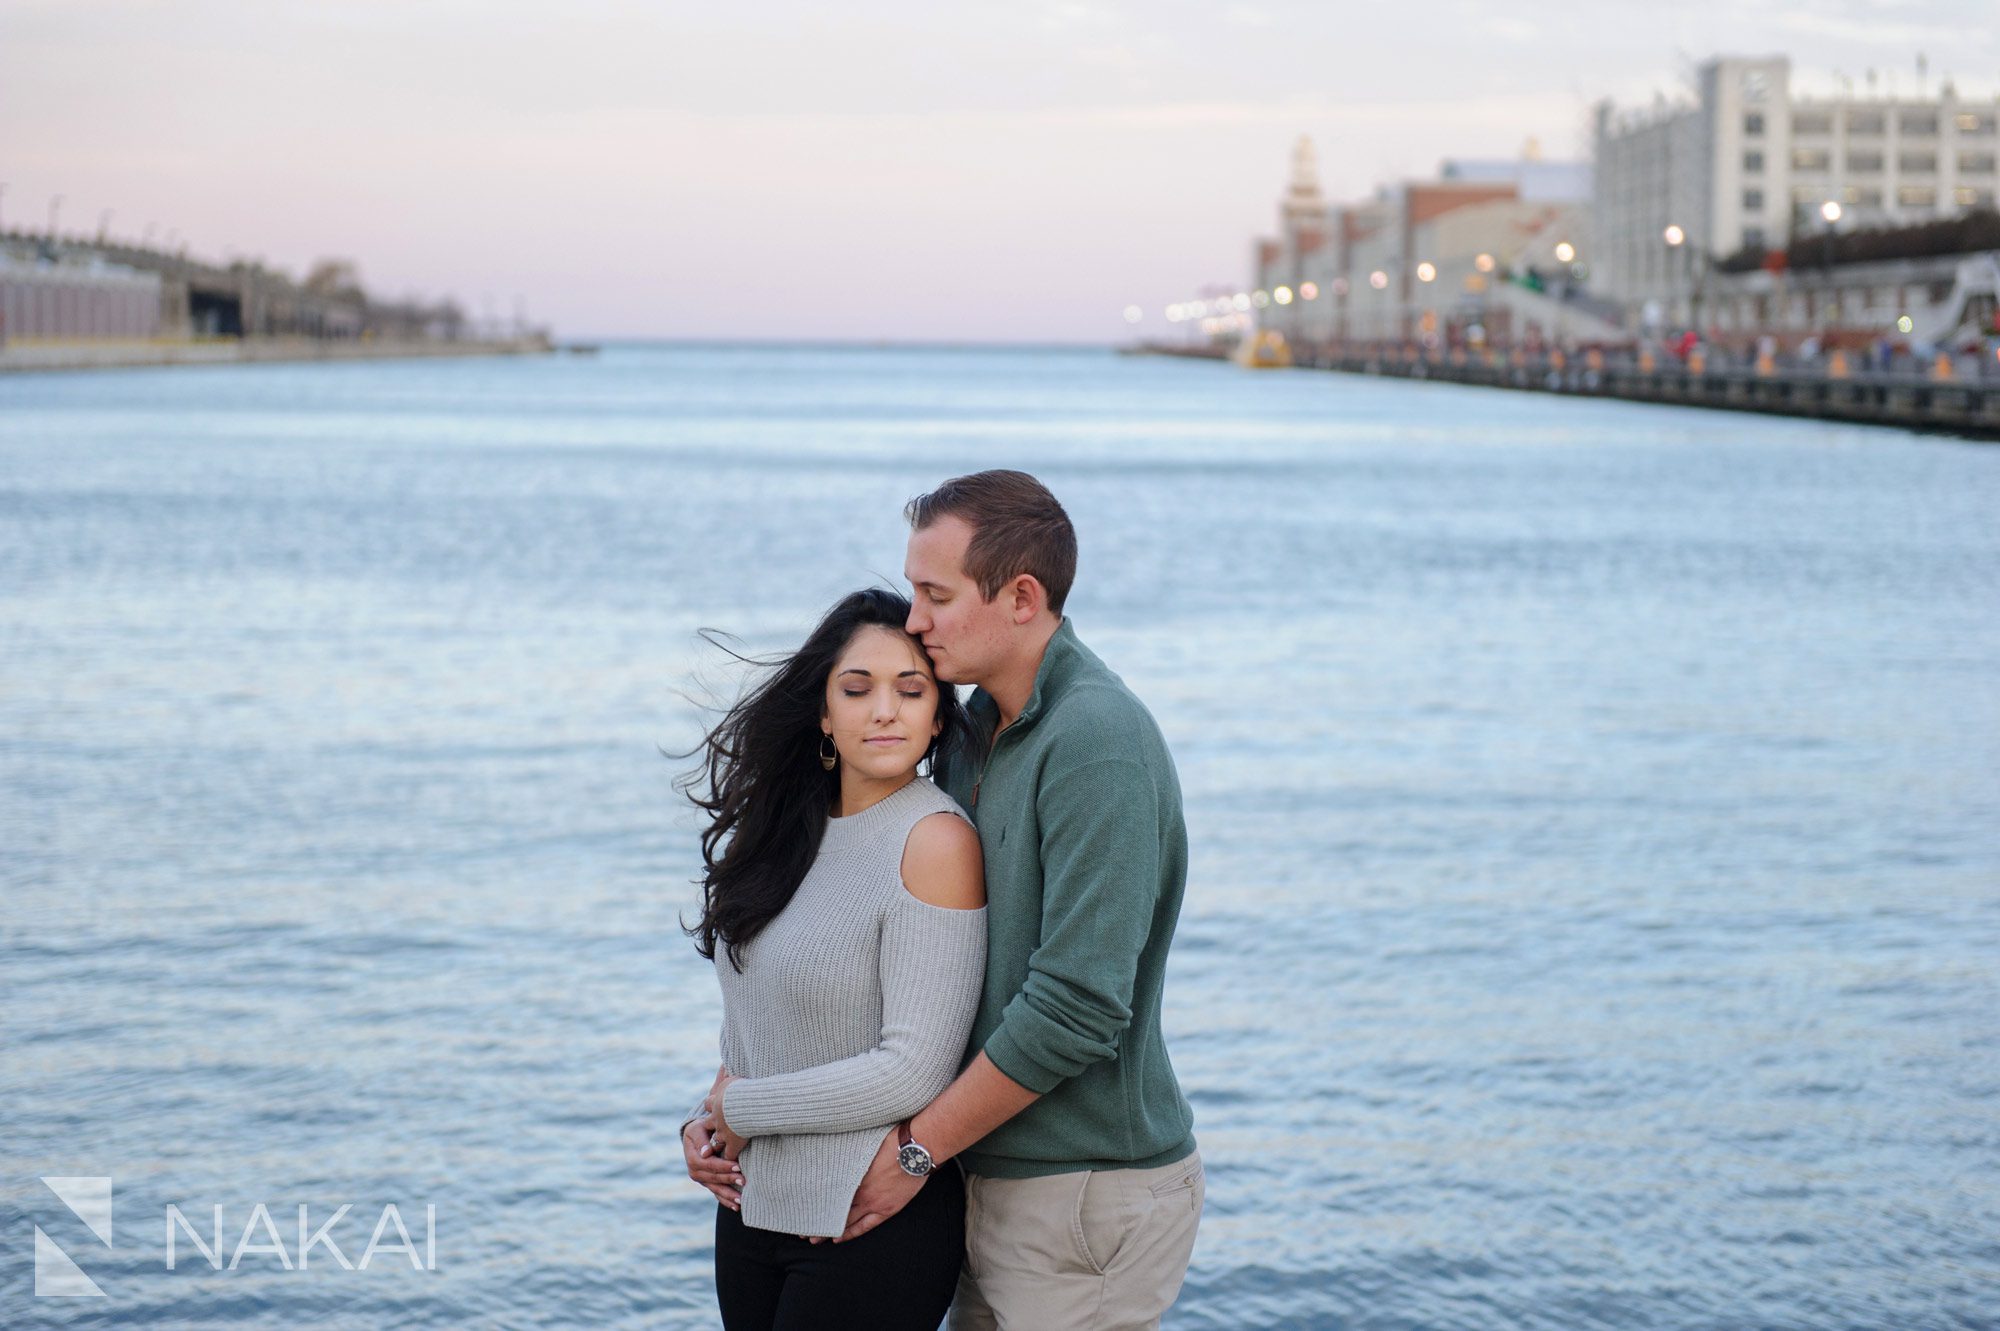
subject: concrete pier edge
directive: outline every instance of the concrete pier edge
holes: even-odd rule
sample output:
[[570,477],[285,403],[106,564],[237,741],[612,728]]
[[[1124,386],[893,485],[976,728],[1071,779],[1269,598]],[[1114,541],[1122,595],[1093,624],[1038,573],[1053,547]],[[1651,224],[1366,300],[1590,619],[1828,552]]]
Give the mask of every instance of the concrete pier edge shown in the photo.
[[0,345],[0,373],[28,373],[165,367],[361,361],[545,354],[554,348],[543,338],[490,341],[261,339],[137,340],[12,341]]
[[[1531,358],[1518,363],[1377,353],[1295,353],[1293,369],[1309,369],[1516,390],[1841,421],[1952,435],[1983,442],[2000,441],[2000,380],[1936,378],[1904,374],[1857,374],[1846,377],[1791,373],[1763,374],[1729,367],[1697,371],[1677,363],[1647,371],[1624,363],[1593,367],[1577,359]],[[1136,351],[1182,358],[1227,361],[1227,353],[1217,349],[1150,345]]]

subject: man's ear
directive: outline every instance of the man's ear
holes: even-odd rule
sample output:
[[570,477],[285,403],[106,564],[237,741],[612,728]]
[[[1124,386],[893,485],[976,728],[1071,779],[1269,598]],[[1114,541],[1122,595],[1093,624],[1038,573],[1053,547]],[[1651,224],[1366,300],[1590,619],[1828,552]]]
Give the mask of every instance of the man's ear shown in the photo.
[[1020,574],[1009,584],[1008,593],[1011,599],[1011,617],[1017,625],[1024,625],[1032,621],[1047,603],[1046,589],[1031,574]]

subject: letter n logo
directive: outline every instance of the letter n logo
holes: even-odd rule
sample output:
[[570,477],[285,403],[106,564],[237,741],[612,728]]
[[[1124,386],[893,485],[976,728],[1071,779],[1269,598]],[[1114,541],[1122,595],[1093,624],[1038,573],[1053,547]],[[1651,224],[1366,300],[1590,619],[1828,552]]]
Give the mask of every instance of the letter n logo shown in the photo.
[[[108,1247],[113,1246],[112,1215],[112,1178],[91,1176],[43,1176],[41,1181]],[[104,1292],[39,1226],[35,1227],[35,1294],[39,1297],[104,1297]]]

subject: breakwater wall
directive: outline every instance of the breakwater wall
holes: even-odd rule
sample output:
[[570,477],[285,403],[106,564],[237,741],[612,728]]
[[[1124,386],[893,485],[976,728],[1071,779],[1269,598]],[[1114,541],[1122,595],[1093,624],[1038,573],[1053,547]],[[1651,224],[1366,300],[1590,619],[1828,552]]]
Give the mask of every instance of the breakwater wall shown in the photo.
[[267,339],[10,341],[0,346],[0,372],[34,372],[145,367],[348,361],[450,357],[541,354],[552,350],[547,339],[535,338],[483,341],[274,338]]
[[[1666,404],[1806,417],[1952,433],[1985,440],[2000,440],[2000,377],[1940,377],[1910,372],[1830,374],[1731,367],[1690,368],[1677,361],[1646,368],[1634,363],[1591,364],[1581,358],[1533,357],[1509,358],[1440,357],[1391,351],[1375,353],[1309,352],[1296,358],[1293,367],[1565,395],[1605,397]],[[1211,360],[1227,360],[1226,352],[1205,347],[1151,346],[1145,352]]]

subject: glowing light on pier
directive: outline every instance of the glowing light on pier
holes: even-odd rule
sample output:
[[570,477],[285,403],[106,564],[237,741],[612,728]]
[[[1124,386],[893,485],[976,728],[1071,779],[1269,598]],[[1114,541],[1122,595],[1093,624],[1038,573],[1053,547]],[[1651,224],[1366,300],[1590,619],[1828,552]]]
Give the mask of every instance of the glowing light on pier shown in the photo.
[[1377,290],[1387,289],[1388,281],[1387,273],[1379,269],[1371,272],[1369,279],[1370,286]]
[[1290,287],[1281,285],[1272,292],[1272,298],[1279,306],[1288,305],[1293,302],[1294,294]]
[[1416,269],[1416,275],[1419,281],[1427,283],[1434,281],[1437,275],[1437,268],[1428,261],[1419,263]]
[[1315,299],[1319,293],[1319,289],[1316,283],[1309,281],[1301,283],[1299,294],[1302,299],[1309,301]]
[[1143,317],[1143,312],[1140,307],[1135,305],[1124,308],[1123,315],[1126,322],[1133,324],[1140,322]]
[[1822,204],[1820,211],[1822,218],[1830,225],[1838,223],[1844,213],[1841,204],[1834,200],[1828,200]]
[[1671,247],[1677,247],[1684,243],[1687,235],[1681,226],[1674,224],[1670,224],[1663,230],[1663,237],[1667,245]]
[[1571,243],[1564,241],[1558,243],[1554,249],[1554,255],[1557,260],[1563,263],[1570,263],[1575,259],[1577,251]]
[[1491,273],[1497,264],[1492,254],[1482,252],[1475,257],[1475,266],[1480,273]]

